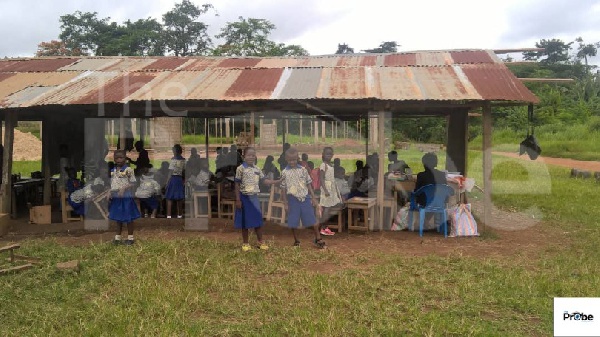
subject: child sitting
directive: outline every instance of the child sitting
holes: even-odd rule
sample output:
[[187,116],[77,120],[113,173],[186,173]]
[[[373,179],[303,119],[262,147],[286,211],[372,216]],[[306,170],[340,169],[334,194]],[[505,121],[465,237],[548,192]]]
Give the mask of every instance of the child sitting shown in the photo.
[[199,170],[196,176],[190,177],[190,181],[192,185],[196,191],[204,191],[208,190],[210,183],[215,180],[215,176],[209,169],[209,164],[207,158],[199,158]]
[[66,189],[69,195],[82,187],[81,181],[77,178],[77,173],[75,168],[73,167],[66,167],[64,168],[67,173],[68,178],[66,182]]
[[93,180],[92,184],[85,185],[85,186],[74,191],[69,195],[67,201],[72,208],[74,213],[78,215],[85,215],[87,211],[85,204],[86,201],[90,200],[100,193],[105,189],[103,178],[98,177]]
[[334,170],[335,182],[341,195],[343,201],[347,200],[350,193],[350,188],[348,183],[346,179],[345,178],[345,169],[341,166],[336,166],[338,167],[334,167]]
[[158,199],[157,197],[161,195],[161,187],[158,182],[154,179],[154,175],[148,167],[141,167],[139,171],[142,174],[140,179],[140,183],[135,193],[135,197],[139,200],[140,211],[144,210],[144,217],[147,217],[149,212],[151,218],[155,218],[157,213],[158,205]]

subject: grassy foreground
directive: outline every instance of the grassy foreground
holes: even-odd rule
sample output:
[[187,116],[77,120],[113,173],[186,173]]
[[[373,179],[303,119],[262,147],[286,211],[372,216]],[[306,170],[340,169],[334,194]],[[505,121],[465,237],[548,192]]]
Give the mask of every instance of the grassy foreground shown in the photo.
[[[526,162],[494,156],[494,203],[502,209],[522,211],[535,208],[543,215],[543,221],[537,225],[566,238],[558,245],[550,245],[532,256],[523,254],[518,249],[510,256],[469,257],[455,253],[447,256],[432,255],[421,257],[366,251],[347,257],[333,251],[320,252],[310,249],[277,248],[271,251],[242,254],[237,245],[201,238],[141,241],[134,247],[113,247],[107,243],[73,247],[60,245],[53,238],[28,240],[22,243],[21,254],[42,257],[43,265],[27,271],[0,277],[0,336],[119,336],[123,335],[172,336],[544,336],[552,334],[552,298],[556,296],[600,296],[600,248],[597,242],[600,230],[596,224],[600,214],[600,186],[589,180],[575,180],[568,177],[568,169],[549,167],[537,162]],[[83,267],[79,274],[59,273],[53,264],[79,258]],[[481,155],[470,151],[470,175],[481,182]],[[313,266],[325,264],[336,266],[331,273],[317,272]],[[493,236],[486,236],[476,240],[498,240]]]

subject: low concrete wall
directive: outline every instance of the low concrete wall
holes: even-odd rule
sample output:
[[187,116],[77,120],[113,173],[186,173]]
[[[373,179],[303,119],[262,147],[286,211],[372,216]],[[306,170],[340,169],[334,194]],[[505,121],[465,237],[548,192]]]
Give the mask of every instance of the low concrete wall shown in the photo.
[[184,230],[187,231],[209,231],[209,219],[207,218],[186,218],[185,221]]

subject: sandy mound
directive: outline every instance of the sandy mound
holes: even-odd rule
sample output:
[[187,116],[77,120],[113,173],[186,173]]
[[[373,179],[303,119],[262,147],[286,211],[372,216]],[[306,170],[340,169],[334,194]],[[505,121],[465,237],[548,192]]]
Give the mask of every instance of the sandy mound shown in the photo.
[[[24,161],[22,160],[34,161],[41,160],[42,152],[42,144],[40,139],[30,133],[24,133],[16,129],[14,131],[13,161]],[[5,133],[4,128],[2,128],[2,135],[6,134]]]

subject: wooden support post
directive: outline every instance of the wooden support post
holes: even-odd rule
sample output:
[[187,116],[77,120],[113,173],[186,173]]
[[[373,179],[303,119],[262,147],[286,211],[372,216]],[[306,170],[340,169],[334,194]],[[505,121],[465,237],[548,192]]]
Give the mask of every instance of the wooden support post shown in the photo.
[[287,117],[285,120],[285,134],[288,134],[289,136],[289,120]]
[[[385,113],[382,111],[378,111],[378,127],[377,129],[379,134],[377,138],[379,143],[378,145],[379,161],[378,166],[377,197],[378,212],[379,216],[378,218],[379,230],[383,230],[384,212],[384,192],[385,194],[384,176],[385,154],[387,153],[385,147],[385,139],[384,135],[385,125]],[[396,215],[391,214],[392,219]]]
[[367,115],[365,117],[365,130],[367,130],[367,133],[365,137],[365,165],[366,163],[366,157],[368,156],[369,152],[369,136],[368,132],[369,128],[369,114],[367,111]]
[[50,127],[46,128],[48,124],[47,120],[47,116],[43,117],[41,129],[47,129],[41,134],[42,142],[42,173],[44,178],[43,193],[43,205],[50,205],[51,201],[51,178],[50,159],[51,133],[52,131]]
[[303,133],[303,117],[301,114],[299,122],[299,142],[302,143]]
[[317,145],[318,143],[319,138],[319,134],[318,121],[314,121],[314,144]]
[[209,156],[209,122],[208,118],[205,118],[205,124],[204,122],[205,132],[205,151],[206,157],[208,160]]
[[[285,144],[286,142],[286,133],[284,129],[283,131],[285,132],[282,132],[282,144]],[[286,121],[287,123],[287,120]],[[283,129],[283,126],[282,127]]]
[[251,112],[250,115],[250,139],[249,144],[250,146],[254,146],[255,140],[255,116],[254,112]]
[[492,195],[492,182],[491,178],[492,172],[492,125],[491,106],[489,102],[485,102],[483,109],[483,174],[484,196],[484,226],[483,228],[484,232],[491,219]]
[[17,121],[17,117],[15,111],[5,111],[5,121],[4,144],[2,168],[2,183],[0,188],[2,197],[2,205],[3,213],[11,213],[12,199],[12,184],[11,180],[13,156],[14,131]]
[[125,121],[123,116],[122,113],[119,119],[119,124],[120,128],[119,133],[119,140],[118,145],[119,143],[119,148],[117,149],[124,149],[125,147],[125,140],[126,136],[125,127]]
[[230,126],[231,118],[225,118],[225,136],[228,142],[230,141],[231,135],[231,131]]
[[445,169],[450,172],[460,172],[463,176],[467,176],[467,159],[468,137],[468,111],[462,111],[452,112],[447,118],[447,137],[446,160]]
[[144,144],[146,148],[147,146],[147,144],[145,144],[145,140],[147,132],[147,122],[148,120],[144,118],[140,119],[140,134],[139,138]]
[[321,133],[322,142],[325,143],[326,141],[326,123],[327,122],[323,121],[321,123]]

